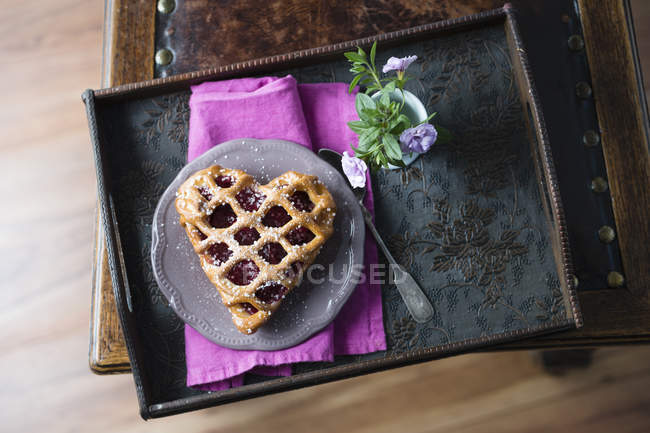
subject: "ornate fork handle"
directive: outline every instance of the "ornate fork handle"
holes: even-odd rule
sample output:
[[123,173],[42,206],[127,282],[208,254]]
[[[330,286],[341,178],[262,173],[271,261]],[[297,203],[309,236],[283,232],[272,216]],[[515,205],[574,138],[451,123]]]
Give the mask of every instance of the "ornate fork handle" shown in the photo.
[[403,267],[396,262],[375,226],[372,220],[372,216],[365,206],[359,202],[364,218],[365,222],[388,261],[393,273],[393,281],[414,320],[419,323],[423,323],[432,319],[434,312],[432,305],[415,280]]

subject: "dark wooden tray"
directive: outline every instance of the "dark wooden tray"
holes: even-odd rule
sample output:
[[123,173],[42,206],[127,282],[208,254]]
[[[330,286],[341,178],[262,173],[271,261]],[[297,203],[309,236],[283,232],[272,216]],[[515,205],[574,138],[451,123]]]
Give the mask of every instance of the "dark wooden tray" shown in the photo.
[[[562,205],[544,121],[513,12],[507,8],[334,45],[249,61],[209,70],[84,93],[96,159],[100,204],[117,307],[125,336],[143,418],[158,417],[437,358],[519,338],[581,325]],[[376,190],[377,223],[404,265],[419,279],[436,308],[436,316],[431,324],[418,325],[411,321],[393,287],[383,287],[384,319],[388,342],[387,352],[337,358],[335,363],[312,363],[296,366],[294,375],[287,378],[250,377],[243,387],[211,394],[186,388],[182,323],[165,303],[153,279],[149,259],[151,217],[160,194],[186,161],[189,85],[205,81],[265,74],[293,74],[301,82],[348,81],[347,65],[341,53],[358,45],[367,46],[377,39],[383,57],[416,53],[420,58],[411,87],[456,135],[451,145],[427,155],[405,172],[381,172],[372,178]]]

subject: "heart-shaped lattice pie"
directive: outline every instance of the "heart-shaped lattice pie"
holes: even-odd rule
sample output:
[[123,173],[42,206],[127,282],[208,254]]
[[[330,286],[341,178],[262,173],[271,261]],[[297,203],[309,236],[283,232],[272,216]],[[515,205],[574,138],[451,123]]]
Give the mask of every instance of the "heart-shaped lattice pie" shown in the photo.
[[175,205],[188,236],[207,276],[219,291],[223,302],[230,310],[234,324],[243,333],[252,334],[268,320],[286,294],[299,284],[304,271],[314,260],[324,243],[332,234],[336,207],[331,195],[323,183],[316,177],[289,171],[262,186],[252,177],[243,171],[215,165],[195,173],[182,184],[178,191]]

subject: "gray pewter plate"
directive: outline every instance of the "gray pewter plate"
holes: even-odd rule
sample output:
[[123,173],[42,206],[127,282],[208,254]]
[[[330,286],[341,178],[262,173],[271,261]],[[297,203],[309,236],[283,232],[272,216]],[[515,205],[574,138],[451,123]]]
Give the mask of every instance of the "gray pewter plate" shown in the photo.
[[[352,192],[342,176],[310,150],[295,143],[278,140],[236,139],[216,146],[184,167],[162,195],[153,217],[151,257],[155,279],[173,309],[182,320],[210,340],[224,347],[246,350],[278,350],[296,345],[328,325],[336,316],[356,287],[352,271],[356,265],[363,265],[364,226],[363,217]],[[246,171],[262,185],[289,170],[317,176],[326,186],[334,198],[337,208],[333,235],[324,245],[313,265],[332,266],[334,279],[325,278],[326,272],[313,272],[314,276],[322,277],[323,282],[319,284],[309,282],[306,278],[290,292],[268,322],[252,335],[244,335],[236,329],[232,322],[230,313],[222,303],[219,293],[203,272],[199,259],[179,222],[179,217],[174,205],[177,189],[191,174],[215,164]]]

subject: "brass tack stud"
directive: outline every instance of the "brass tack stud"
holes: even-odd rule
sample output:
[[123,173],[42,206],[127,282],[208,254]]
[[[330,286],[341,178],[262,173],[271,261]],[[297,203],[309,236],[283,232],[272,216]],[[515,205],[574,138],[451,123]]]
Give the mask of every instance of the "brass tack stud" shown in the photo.
[[616,271],[612,271],[608,273],[607,280],[608,286],[612,288],[617,288],[622,287],[625,281],[624,276],[620,273]]
[[170,64],[173,59],[173,55],[171,51],[168,49],[161,49],[156,52],[155,57],[155,63],[160,66],[164,66]]
[[573,287],[576,288],[579,286],[579,280],[576,275],[572,275],[572,279]]
[[572,35],[568,38],[568,46],[571,51],[581,51],[584,47],[584,41],[581,35],[576,34]]
[[607,225],[603,225],[598,231],[598,235],[600,240],[604,243],[611,243],[615,238],[615,232],[613,228]]
[[589,147],[593,147],[598,145],[600,141],[600,137],[598,133],[596,131],[592,130],[586,130],[583,136],[583,141],[584,145]]
[[576,84],[575,90],[576,88],[576,95],[580,98],[584,99],[589,98],[592,94],[592,89],[588,82],[581,81]]
[[159,12],[166,14],[168,14],[172,12],[175,8],[176,4],[175,5],[175,0],[159,0],[157,4],[157,8]]
[[608,184],[607,182],[604,178],[600,177],[595,177],[591,182],[591,190],[597,193],[602,193],[608,190]]

